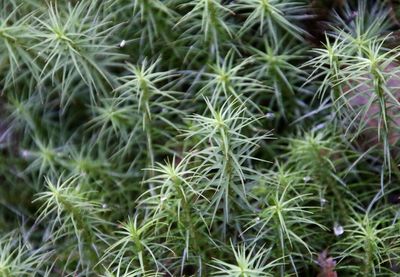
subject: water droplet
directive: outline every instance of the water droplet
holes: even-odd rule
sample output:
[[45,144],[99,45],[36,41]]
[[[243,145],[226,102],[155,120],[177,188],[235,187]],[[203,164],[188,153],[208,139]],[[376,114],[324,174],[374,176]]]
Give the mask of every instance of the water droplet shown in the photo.
[[344,233],[344,229],[343,226],[342,226],[337,223],[335,223],[333,228],[334,232],[334,233],[336,236],[340,236]]
[[315,130],[319,130],[325,128],[325,124],[323,123],[319,123],[321,124],[316,125],[314,129]]
[[20,154],[23,158],[28,158],[30,156],[30,152],[27,150],[22,150],[21,149]]
[[271,112],[267,113],[265,115],[267,119],[274,119],[275,118],[275,114]]

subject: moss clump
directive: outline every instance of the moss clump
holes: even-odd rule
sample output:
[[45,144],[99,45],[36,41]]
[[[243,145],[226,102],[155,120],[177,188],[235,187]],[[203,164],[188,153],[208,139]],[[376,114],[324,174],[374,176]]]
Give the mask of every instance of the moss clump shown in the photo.
[[80,1],[0,0],[0,277],[39,276],[144,276],[393,276],[399,273],[400,243],[398,236],[399,172],[399,101],[400,52],[396,30],[400,8],[395,1],[349,1],[233,0],[105,0]]

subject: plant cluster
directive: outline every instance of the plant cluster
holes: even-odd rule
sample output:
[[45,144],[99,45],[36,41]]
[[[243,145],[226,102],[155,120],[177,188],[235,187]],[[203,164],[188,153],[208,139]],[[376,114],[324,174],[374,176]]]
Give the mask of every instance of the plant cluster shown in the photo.
[[394,276],[400,273],[399,203],[400,81],[400,48],[396,31],[400,6],[393,1],[336,1],[280,0],[0,0],[0,277],[55,276],[151,277],[162,276],[227,276],[248,277],[271,276]]

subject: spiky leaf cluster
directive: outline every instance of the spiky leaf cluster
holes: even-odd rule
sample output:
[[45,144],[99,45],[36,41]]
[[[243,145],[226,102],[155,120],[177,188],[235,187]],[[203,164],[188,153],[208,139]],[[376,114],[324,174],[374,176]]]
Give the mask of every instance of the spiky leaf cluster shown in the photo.
[[397,27],[400,6],[393,1],[343,1],[269,0],[102,0],[82,1],[0,0],[0,277],[29,276],[105,276],[109,277],[192,276],[393,276],[399,273],[398,203],[400,119],[400,69]]

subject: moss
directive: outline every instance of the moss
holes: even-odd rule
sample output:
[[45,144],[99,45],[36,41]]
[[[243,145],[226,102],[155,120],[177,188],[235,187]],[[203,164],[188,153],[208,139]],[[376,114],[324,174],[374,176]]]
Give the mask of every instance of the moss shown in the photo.
[[398,235],[399,130],[397,78],[400,74],[396,11],[397,1],[341,1],[243,0],[108,0],[78,1],[0,0],[0,276],[130,276],[392,276],[398,273],[400,246]]

